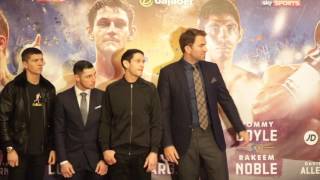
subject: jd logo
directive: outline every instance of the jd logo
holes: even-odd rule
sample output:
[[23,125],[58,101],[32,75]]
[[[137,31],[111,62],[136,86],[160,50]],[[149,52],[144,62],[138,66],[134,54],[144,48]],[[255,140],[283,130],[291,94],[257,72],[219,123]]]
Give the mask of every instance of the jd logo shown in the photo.
[[318,134],[314,131],[310,130],[306,132],[304,136],[304,140],[307,145],[313,145],[317,144],[318,140]]

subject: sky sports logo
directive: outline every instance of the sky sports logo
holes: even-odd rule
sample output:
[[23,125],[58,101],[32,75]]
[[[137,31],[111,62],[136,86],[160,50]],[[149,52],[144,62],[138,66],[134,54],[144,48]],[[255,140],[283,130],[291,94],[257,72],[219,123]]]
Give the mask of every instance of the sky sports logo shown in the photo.
[[164,5],[171,6],[175,5],[186,6],[192,6],[193,2],[193,0],[139,0],[140,5],[144,7],[150,7],[154,5]]
[[262,2],[261,2],[263,6],[278,7],[297,7],[301,6],[301,0],[262,0]]

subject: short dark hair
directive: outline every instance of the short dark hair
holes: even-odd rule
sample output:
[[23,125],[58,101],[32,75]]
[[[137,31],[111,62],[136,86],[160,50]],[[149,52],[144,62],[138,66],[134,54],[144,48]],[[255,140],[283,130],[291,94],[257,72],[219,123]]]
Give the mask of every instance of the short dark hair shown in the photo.
[[144,52],[138,49],[129,49],[125,51],[121,58],[121,63],[123,68],[125,68],[124,64],[123,63],[124,61],[128,61],[130,62],[134,55],[134,54],[139,53],[143,55],[144,55]]
[[2,35],[6,37],[7,39],[9,35],[9,25],[6,17],[3,12],[3,11],[0,10],[0,35]]
[[196,36],[206,36],[206,32],[205,31],[193,28],[188,28],[187,30],[180,35],[179,42],[180,48],[183,53],[185,52],[185,46],[192,45],[194,43]]
[[90,9],[88,15],[88,19],[89,27],[92,28],[94,27],[94,23],[97,13],[98,10],[103,8],[106,6],[113,8],[119,8],[124,10],[127,14],[129,21],[129,29],[131,28],[133,23],[134,17],[134,11],[132,5],[127,2],[127,0],[96,0]]
[[31,55],[36,54],[43,54],[41,50],[37,48],[33,47],[29,47],[29,48],[24,49],[21,54],[22,61],[27,61]]
[[232,16],[235,20],[239,26],[240,29],[240,18],[239,11],[237,7],[233,1],[227,0],[209,0],[208,2],[203,5],[200,11],[199,18],[199,26],[202,30],[203,29],[205,24],[206,24],[208,19],[210,15],[220,15],[227,14]]
[[76,62],[73,67],[73,73],[76,74],[81,74],[79,73],[83,72],[84,69],[88,69],[93,68],[93,64],[90,62],[86,60],[80,60]]

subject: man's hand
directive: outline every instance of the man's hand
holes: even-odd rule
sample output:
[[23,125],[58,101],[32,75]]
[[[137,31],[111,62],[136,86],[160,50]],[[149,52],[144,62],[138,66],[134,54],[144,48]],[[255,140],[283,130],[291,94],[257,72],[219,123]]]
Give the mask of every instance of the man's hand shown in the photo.
[[40,48],[41,44],[41,35],[39,34],[37,34],[34,40],[31,44],[31,47]]
[[67,162],[61,165],[61,173],[63,176],[63,177],[67,178],[71,178],[75,172],[71,163],[69,162]]
[[148,172],[154,171],[152,170],[156,169],[158,160],[157,157],[157,153],[153,152],[150,152],[146,159],[144,164],[144,168],[148,168],[145,170]]
[[108,165],[112,165],[116,163],[117,162],[114,156],[116,152],[113,150],[106,150],[103,152],[103,156],[106,163],[107,162]]
[[281,85],[281,84],[273,86],[264,88],[262,92],[258,95],[256,101],[253,106],[253,115],[255,120],[260,121],[268,120],[273,119],[273,120],[277,119],[281,119],[288,116],[292,111],[296,108],[295,105],[296,104],[293,96]]
[[179,156],[177,150],[176,152],[176,148],[172,145],[170,146],[168,146],[164,148],[164,153],[167,160],[178,165]]
[[[274,154],[276,157],[282,158],[300,160],[314,160],[319,159],[319,153],[312,153],[315,152],[319,152],[319,148],[316,146],[307,146],[303,140],[305,133],[309,130],[317,131],[320,126],[319,115],[319,94],[314,96],[310,93],[306,93],[302,95],[294,91],[291,92],[291,87],[285,87],[287,80],[299,71],[300,65],[293,65],[281,66],[277,65],[270,68],[265,72],[264,79],[264,87],[258,95],[253,106],[253,113],[254,121],[260,122],[267,121],[274,121],[272,129],[276,129],[279,133],[277,135],[277,141],[273,141],[265,145],[273,148],[264,148],[260,149],[260,153]],[[319,87],[313,88],[302,86],[309,92],[310,89],[314,90],[319,93]],[[303,149],[303,151],[297,151],[297,149]]]
[[292,65],[284,66],[276,65],[271,67],[265,72],[263,77],[264,81],[264,86],[258,94],[254,103],[253,104],[253,116],[254,120],[259,121],[282,119],[288,117],[288,115],[294,112],[296,108],[296,104],[295,99],[293,96],[283,85],[286,81],[300,66],[298,65]]
[[102,176],[106,174],[107,174],[108,168],[108,167],[105,163],[104,161],[100,160],[97,164],[95,171],[98,175]]
[[7,159],[8,163],[11,167],[15,167],[19,166],[19,158],[17,152],[15,150],[11,150],[11,151],[7,153]]
[[6,64],[4,65],[0,65],[0,84],[3,86],[5,86],[8,82],[12,80],[13,78],[12,74],[11,74],[6,66]]
[[49,154],[48,163],[50,165],[54,165],[56,161],[56,154],[54,150],[51,150]]
[[239,137],[240,137],[242,141],[241,145],[244,146],[248,144],[249,144],[249,133],[245,130],[239,132]]

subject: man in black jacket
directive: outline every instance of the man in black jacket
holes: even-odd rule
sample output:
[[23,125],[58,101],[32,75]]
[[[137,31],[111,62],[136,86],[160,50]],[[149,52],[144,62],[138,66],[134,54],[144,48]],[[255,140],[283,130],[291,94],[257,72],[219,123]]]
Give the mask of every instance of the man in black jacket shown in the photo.
[[109,85],[106,90],[105,102],[103,105],[103,112],[100,129],[100,141],[105,161],[110,165],[109,172],[112,180],[130,180],[134,179],[141,180],[151,180],[151,171],[155,169],[157,164],[157,154],[160,143],[161,137],[160,110],[160,104],[158,94],[154,85],[141,78],[144,66],[144,53],[137,49],[128,49],[123,55],[121,59],[122,64],[125,70],[125,74],[123,78]]
[[53,144],[53,123],[52,118],[55,89],[53,85],[41,75],[44,64],[43,54],[38,48],[27,48],[22,53],[22,58],[24,71],[13,80],[6,85],[1,93],[0,100],[0,136],[1,144],[6,149],[7,155],[7,159],[9,166],[9,180],[22,180],[26,179],[35,180],[42,180],[44,175],[44,169],[46,164],[55,164],[55,154]]

